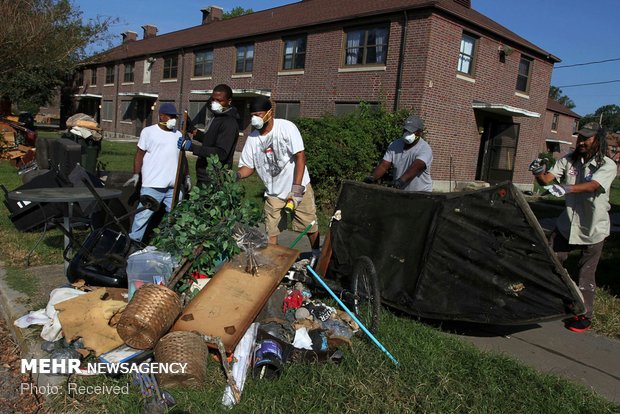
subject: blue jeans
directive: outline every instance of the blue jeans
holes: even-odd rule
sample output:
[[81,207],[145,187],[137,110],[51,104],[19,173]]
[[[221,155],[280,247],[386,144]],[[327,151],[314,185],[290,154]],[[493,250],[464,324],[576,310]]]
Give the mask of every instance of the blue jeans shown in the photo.
[[[148,209],[142,211],[135,216],[132,224],[132,228],[129,237],[133,240],[138,241],[142,241],[150,219],[155,212]],[[161,203],[163,202],[166,208],[166,212],[170,212],[171,208],[174,189],[172,187],[164,188],[158,188],[142,187],[139,195],[149,195]],[[143,206],[140,202],[138,209]]]

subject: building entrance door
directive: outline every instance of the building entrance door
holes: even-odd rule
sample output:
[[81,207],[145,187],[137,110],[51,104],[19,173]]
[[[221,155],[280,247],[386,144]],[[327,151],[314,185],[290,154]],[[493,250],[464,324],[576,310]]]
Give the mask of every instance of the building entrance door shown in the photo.
[[152,106],[154,101],[147,99],[136,99],[136,118],[134,122],[135,130],[135,135],[139,136],[143,128],[152,125]]
[[488,182],[492,185],[505,181],[512,181],[514,169],[514,164],[518,140],[520,125],[509,122],[503,122],[495,120],[489,120],[482,137],[479,159],[479,163],[478,179]]

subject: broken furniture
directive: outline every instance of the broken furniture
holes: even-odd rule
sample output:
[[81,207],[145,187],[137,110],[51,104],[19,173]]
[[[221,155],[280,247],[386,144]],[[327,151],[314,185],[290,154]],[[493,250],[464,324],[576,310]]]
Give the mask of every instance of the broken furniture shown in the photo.
[[235,256],[231,262],[224,264],[211,280],[192,300],[186,307],[182,314],[172,328],[173,331],[195,331],[208,336],[221,338],[226,352],[232,352],[239,341],[254,320],[298,256],[300,251],[276,245],[268,245],[267,247],[255,251],[258,267],[258,272],[256,276],[246,273],[247,258],[245,253],[241,253]]
[[[11,200],[18,201],[24,203],[57,203],[66,204],[63,213],[63,222],[64,244],[65,252],[70,246],[71,232],[71,222],[75,203],[92,201],[97,198],[87,187],[63,187],[59,188],[36,188],[12,191],[6,195]],[[117,190],[102,188],[95,189],[98,196],[103,200],[118,198],[122,192]],[[65,274],[70,263],[65,258]]]

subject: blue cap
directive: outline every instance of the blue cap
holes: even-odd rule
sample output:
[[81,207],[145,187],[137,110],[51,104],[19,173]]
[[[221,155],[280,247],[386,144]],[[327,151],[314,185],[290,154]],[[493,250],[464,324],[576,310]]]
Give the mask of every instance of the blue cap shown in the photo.
[[165,102],[163,103],[162,103],[159,109],[159,113],[161,114],[174,115],[178,115],[177,109],[176,108],[174,104],[170,102]]

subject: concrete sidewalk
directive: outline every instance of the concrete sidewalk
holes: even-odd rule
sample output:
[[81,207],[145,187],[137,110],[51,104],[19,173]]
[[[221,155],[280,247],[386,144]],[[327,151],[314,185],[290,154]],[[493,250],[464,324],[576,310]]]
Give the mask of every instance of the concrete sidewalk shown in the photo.
[[610,401],[620,403],[620,341],[595,334],[594,332],[575,333],[565,329],[562,321],[551,321],[521,326],[495,326],[453,323],[443,323],[442,330],[471,343],[481,350],[505,354],[541,372],[557,375],[582,384],[591,389]]
[[[442,330],[448,335],[455,336],[471,343],[483,351],[502,353],[536,369],[541,372],[554,374],[582,384],[611,401],[620,403],[620,341],[600,336],[590,332],[578,334],[565,329],[561,320],[516,327],[506,327],[453,323],[442,323]],[[38,350],[33,348],[32,337],[27,331],[16,328],[13,324],[14,319],[26,313],[26,308],[20,304],[22,295],[10,289],[5,282],[5,271],[0,267],[0,304],[3,316],[7,317],[9,323],[25,352]],[[289,247],[299,234],[286,230],[279,238],[279,244]],[[311,253],[308,239],[304,235],[295,246],[305,258]],[[62,280],[62,266],[55,266],[59,274],[57,280]],[[28,336],[31,341],[25,341]]]

